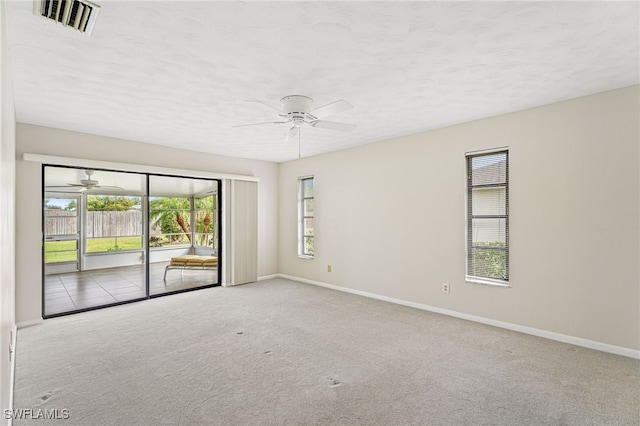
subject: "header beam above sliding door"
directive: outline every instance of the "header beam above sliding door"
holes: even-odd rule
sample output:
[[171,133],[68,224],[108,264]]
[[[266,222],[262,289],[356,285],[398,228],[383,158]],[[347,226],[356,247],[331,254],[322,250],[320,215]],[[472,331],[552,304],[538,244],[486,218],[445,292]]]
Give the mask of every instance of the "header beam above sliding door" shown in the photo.
[[189,177],[213,179],[227,179],[241,181],[260,182],[259,177],[241,175],[218,173],[205,171],[201,171],[144,165],[128,163],[113,162],[67,157],[62,157],[28,153],[24,153],[22,157],[24,161],[37,162],[45,164],[54,165],[71,166],[75,167],[88,168],[105,169],[117,171],[124,171],[140,173],[150,173],[164,175],[177,175],[185,177]]

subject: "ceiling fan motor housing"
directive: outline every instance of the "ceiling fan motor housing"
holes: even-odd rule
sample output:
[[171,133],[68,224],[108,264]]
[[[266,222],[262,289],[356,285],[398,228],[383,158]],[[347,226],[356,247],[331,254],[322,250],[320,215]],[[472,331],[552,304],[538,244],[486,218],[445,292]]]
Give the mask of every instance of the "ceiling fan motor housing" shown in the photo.
[[290,118],[296,125],[302,124],[305,120],[305,118],[312,118],[308,116],[308,112],[313,101],[312,99],[306,96],[298,95],[290,95],[282,98],[281,102],[283,105],[283,115]]
[[100,181],[88,179],[83,179],[79,181],[83,186],[90,187],[94,187],[98,185]]
[[95,170],[84,170],[85,174],[87,175],[87,179],[81,179],[80,181],[81,185],[82,185],[90,189],[98,185],[99,181],[91,179],[91,178],[95,172],[93,171]]
[[281,121],[275,121],[238,125],[233,127],[240,127],[271,124],[292,124],[286,140],[299,135],[299,130],[304,124],[314,127],[347,132],[353,130],[356,126],[351,124],[322,120],[323,117],[334,115],[353,108],[351,104],[342,99],[337,100],[325,105],[311,110],[313,99],[309,97],[301,95],[289,95],[281,98],[282,109],[258,100],[250,101],[259,103],[277,111]]

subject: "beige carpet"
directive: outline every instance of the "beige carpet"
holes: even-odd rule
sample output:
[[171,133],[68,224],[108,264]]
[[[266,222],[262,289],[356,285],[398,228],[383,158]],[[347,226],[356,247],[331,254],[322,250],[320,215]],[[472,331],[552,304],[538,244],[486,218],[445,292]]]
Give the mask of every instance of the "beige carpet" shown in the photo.
[[108,425],[573,425],[640,424],[640,361],[396,305],[281,279],[274,279],[238,287],[208,289],[49,320],[45,324],[18,330],[14,408],[31,417],[52,415],[69,419],[49,420],[16,420],[13,424]]

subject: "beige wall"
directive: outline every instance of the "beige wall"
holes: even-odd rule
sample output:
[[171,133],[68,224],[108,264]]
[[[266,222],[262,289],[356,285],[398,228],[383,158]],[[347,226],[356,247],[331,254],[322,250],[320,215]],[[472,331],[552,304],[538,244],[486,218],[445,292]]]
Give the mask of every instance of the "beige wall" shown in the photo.
[[[280,164],[280,272],[287,275],[470,315],[636,350],[640,349],[639,200],[639,86],[635,86],[578,99],[286,163]],[[510,289],[465,283],[465,152],[509,146],[510,176]],[[315,174],[315,260],[303,260],[296,257],[296,177]],[[441,292],[441,283],[450,283],[450,295]]]
[[252,176],[259,178],[258,193],[258,276],[265,276],[277,273],[278,212],[278,167],[276,163],[212,155],[142,143],[18,123],[16,136],[18,161],[16,165],[17,185],[16,208],[20,213],[16,221],[16,228],[19,236],[16,248],[16,319],[19,325],[38,321],[41,317],[41,187],[42,177],[41,164],[21,160],[22,153],[29,153],[122,163],[130,163],[150,166]]
[[[635,350],[640,349],[640,217],[639,86],[635,86],[565,102],[281,164],[211,155],[18,123],[16,154],[24,152],[254,176],[259,177],[259,218],[258,277],[279,273],[406,301]],[[465,152],[505,146],[510,148],[511,288],[503,289],[464,282],[465,198]],[[18,161],[15,166],[17,179],[16,260],[16,321],[26,323],[40,318],[41,167],[37,163]],[[305,260],[297,258],[297,177],[311,174],[316,176],[316,259]],[[451,284],[451,294],[441,293],[442,282]]]
[[[12,84],[8,56],[9,55],[5,21],[5,2],[0,2],[0,46],[1,52],[0,85],[1,100],[0,107],[0,407],[3,411],[11,407],[12,381],[13,374],[12,361],[9,355],[9,349],[15,339],[15,273],[14,250],[15,239],[14,222],[15,188],[15,115]],[[2,424],[9,424],[2,414]]]

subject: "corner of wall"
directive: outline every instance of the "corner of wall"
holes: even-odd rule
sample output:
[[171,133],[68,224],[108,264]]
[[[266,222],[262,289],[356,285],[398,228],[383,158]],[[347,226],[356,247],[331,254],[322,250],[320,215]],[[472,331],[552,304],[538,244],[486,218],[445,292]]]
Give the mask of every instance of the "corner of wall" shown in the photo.
[[[15,132],[16,124],[12,82],[10,68],[6,24],[6,2],[2,1],[0,5],[0,126],[0,206],[0,266],[0,405],[3,410],[13,408],[13,385],[15,366],[16,330],[15,315],[15,162]],[[4,419],[3,424],[11,424],[11,419]]]

